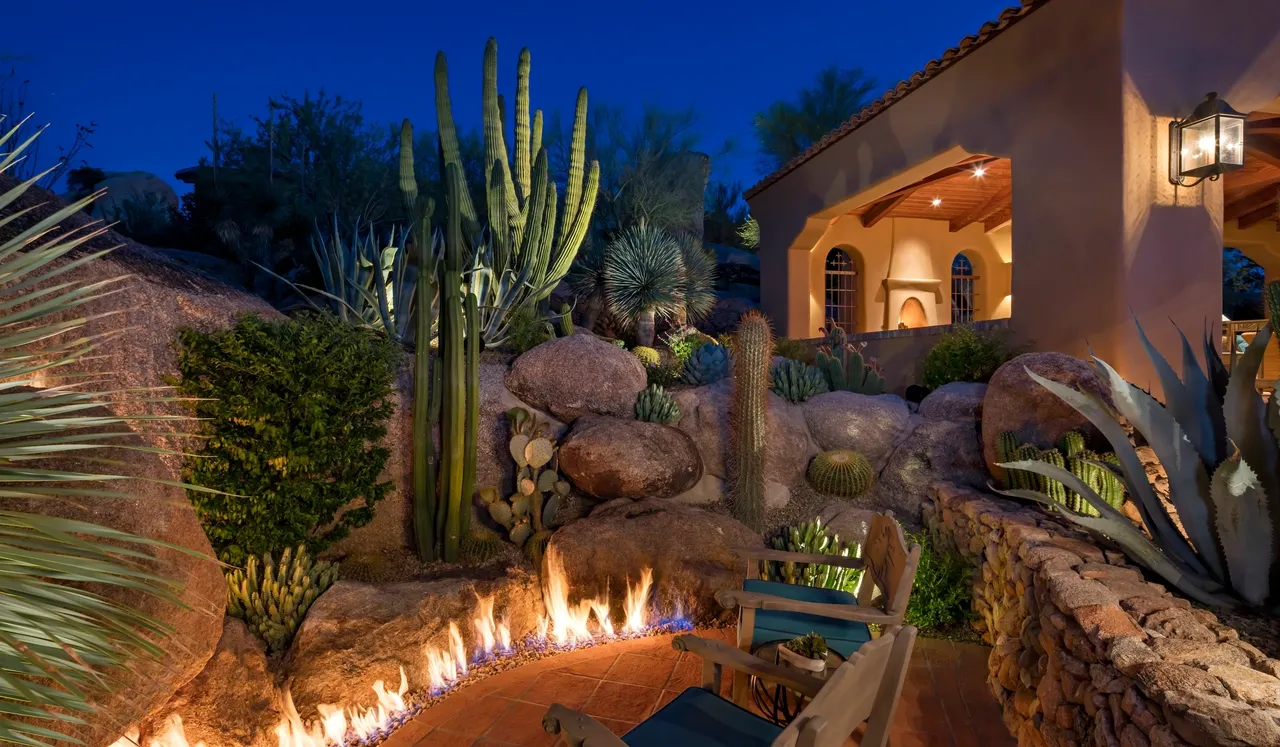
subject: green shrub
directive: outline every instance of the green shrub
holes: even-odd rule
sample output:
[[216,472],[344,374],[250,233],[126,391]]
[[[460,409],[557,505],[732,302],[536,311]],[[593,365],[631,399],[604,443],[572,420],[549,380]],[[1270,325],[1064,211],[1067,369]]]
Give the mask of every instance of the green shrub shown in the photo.
[[647,381],[648,386],[670,387],[683,381],[683,366],[678,360],[671,363],[645,366]]
[[805,341],[782,337],[775,340],[775,355],[812,365],[815,361],[816,355],[816,347]]
[[698,349],[709,342],[715,342],[711,337],[701,332],[691,325],[686,325],[670,331],[665,338],[665,342],[676,361],[682,364]]
[[543,343],[555,338],[554,327],[547,320],[530,307],[520,307],[510,313],[508,337],[506,343],[516,354],[521,354]]
[[969,623],[973,616],[971,600],[972,567],[962,556],[939,547],[928,533],[923,532],[916,534],[908,534],[908,541],[918,543],[922,548],[914,584],[905,619],[906,623],[926,630],[951,628]]
[[986,331],[980,332],[969,326],[959,326],[954,330],[943,335],[926,356],[923,365],[923,386],[934,389],[951,382],[987,382],[999,367],[1018,353],[1008,345],[1007,333]]
[[178,335],[179,393],[201,399],[191,403],[205,437],[198,458],[188,459],[184,477],[189,483],[221,491],[226,494],[189,491],[190,498],[219,557],[238,566],[247,558],[305,543],[313,553],[371,521],[376,503],[384,497],[392,484],[378,481],[390,452],[379,444],[392,411],[392,384],[400,355],[398,346],[374,332],[345,324],[329,315],[304,314],[293,320],[269,321],[245,315],[231,329],[209,333],[184,328]]

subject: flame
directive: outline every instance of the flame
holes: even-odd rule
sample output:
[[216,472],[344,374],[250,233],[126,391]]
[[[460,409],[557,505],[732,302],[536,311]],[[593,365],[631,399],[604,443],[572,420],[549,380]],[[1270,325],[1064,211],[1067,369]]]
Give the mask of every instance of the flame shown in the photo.
[[110,745],[110,747],[138,747],[140,744],[140,730],[136,727],[132,727],[120,738]]
[[653,582],[653,574],[651,568],[642,569],[640,582],[635,586],[628,585],[627,595],[624,604],[626,619],[624,630],[629,633],[640,633],[648,628],[648,604]]
[[[364,708],[330,704],[317,705],[317,719],[305,722],[297,711],[287,684],[281,691],[283,715],[275,730],[280,747],[334,747],[376,741],[412,712],[407,696],[409,687],[405,671],[401,666],[399,687],[391,692],[381,679],[372,685],[377,704]],[[547,613],[537,621],[536,641],[562,646],[575,646],[618,635],[613,624],[607,591],[603,596],[570,603],[570,585],[559,551],[553,545],[546,550],[542,594]],[[495,621],[493,596],[478,597],[472,621],[475,633],[474,658],[470,658],[458,623],[450,622],[445,647],[425,647],[428,693],[437,696],[468,674],[469,661],[482,662],[496,654],[512,652],[511,632],[507,620]],[[644,634],[650,627],[649,605],[653,587],[653,570],[644,568],[636,585],[628,581],[624,607],[625,620],[621,632],[625,635]],[[205,747],[204,743],[190,744],[185,735],[182,720],[175,712],[166,720],[162,734],[149,740],[146,747]],[[137,747],[138,733],[136,728],[110,747]]]

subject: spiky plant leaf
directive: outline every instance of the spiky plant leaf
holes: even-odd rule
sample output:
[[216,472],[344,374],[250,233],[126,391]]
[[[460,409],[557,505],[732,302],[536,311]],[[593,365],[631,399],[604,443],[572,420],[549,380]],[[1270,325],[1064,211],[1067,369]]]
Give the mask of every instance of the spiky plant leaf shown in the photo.
[[708,250],[695,236],[686,236],[682,242],[682,257],[685,275],[684,288],[684,303],[686,314],[691,321],[698,321],[707,318],[715,306],[717,299],[715,288],[717,273],[717,262],[715,252]]
[[1217,529],[1223,549],[1232,587],[1245,601],[1258,606],[1263,604],[1269,594],[1271,561],[1274,540],[1265,493],[1256,473],[1241,458],[1237,451],[1220,465],[1212,477],[1213,500],[1217,506]]
[[670,319],[680,312],[685,302],[685,292],[682,250],[679,242],[661,228],[642,222],[626,230],[610,243],[604,255],[604,271],[607,308],[620,322],[631,326],[642,313],[652,311],[657,318]]

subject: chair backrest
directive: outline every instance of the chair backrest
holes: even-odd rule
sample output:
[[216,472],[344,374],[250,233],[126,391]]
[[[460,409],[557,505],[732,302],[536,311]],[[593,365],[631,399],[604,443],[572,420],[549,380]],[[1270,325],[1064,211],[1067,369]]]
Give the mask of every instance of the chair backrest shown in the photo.
[[859,591],[859,605],[866,606],[871,604],[875,587],[881,591],[884,612],[901,620],[906,611],[920,555],[920,545],[913,544],[908,547],[904,533],[890,511],[873,514],[870,520],[862,554],[866,574],[870,575],[872,583],[863,582]]
[[828,681],[798,716],[772,743],[772,747],[841,747],[859,724],[868,722],[860,747],[885,747],[888,743],[888,732],[906,674],[908,662],[917,631],[914,627],[888,628],[880,637],[864,645],[832,674]]

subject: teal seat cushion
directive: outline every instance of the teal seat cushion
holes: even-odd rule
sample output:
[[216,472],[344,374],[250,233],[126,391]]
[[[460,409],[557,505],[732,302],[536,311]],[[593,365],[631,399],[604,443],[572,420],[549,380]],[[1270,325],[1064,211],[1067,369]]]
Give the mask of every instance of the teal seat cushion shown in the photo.
[[622,741],[630,747],[768,747],[783,732],[781,728],[700,687],[690,687],[661,709],[623,736]]
[[[871,639],[870,629],[865,623],[841,620],[805,613],[757,609],[752,644],[753,648],[778,640],[787,640],[813,632],[824,636],[829,648],[848,658]],[[828,604],[857,605],[857,599],[853,594],[837,590],[753,579],[744,581],[744,590],[798,601]]]

